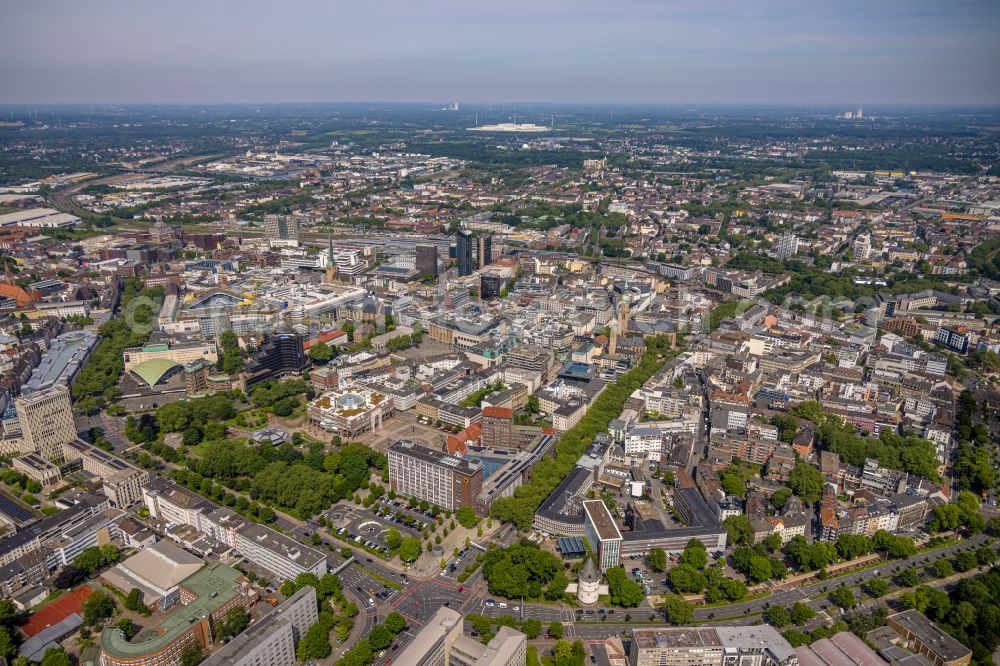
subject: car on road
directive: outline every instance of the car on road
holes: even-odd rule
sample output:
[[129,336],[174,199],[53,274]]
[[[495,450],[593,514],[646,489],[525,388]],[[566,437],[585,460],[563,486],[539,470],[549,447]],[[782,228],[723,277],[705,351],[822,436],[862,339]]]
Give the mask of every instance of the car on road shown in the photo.
[[491,599],[488,599],[484,602],[486,606],[491,607],[495,606],[496,604],[495,600]]

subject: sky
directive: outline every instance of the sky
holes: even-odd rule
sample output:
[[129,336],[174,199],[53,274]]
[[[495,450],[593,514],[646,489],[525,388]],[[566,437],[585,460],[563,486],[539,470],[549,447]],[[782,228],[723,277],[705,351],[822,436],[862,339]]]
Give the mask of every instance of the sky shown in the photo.
[[720,0],[508,0],[504,2],[421,0],[285,0],[266,2],[255,0],[137,0],[6,2],[0,23],[0,103],[437,102],[561,102],[687,104],[833,104],[847,107],[880,104],[1000,105],[1000,3],[996,0]]

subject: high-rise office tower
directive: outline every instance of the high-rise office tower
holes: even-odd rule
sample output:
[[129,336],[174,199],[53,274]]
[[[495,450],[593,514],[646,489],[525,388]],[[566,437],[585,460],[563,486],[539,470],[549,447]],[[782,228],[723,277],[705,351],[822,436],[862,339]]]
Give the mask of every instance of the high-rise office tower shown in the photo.
[[451,511],[464,507],[474,507],[476,499],[482,491],[482,464],[477,460],[466,460],[405,440],[399,440],[388,448],[389,479],[390,488],[397,494],[416,497]]
[[298,222],[293,216],[272,214],[264,216],[264,237],[271,245],[292,245],[297,246],[299,242],[299,229]]
[[69,392],[65,387],[59,386],[20,397],[16,401],[16,411],[22,434],[21,439],[21,451],[25,453],[32,452],[37,453],[46,460],[62,458],[63,454],[62,445],[77,439],[77,434]]
[[477,242],[478,260],[480,268],[491,264],[493,259],[492,254],[492,238],[489,234],[485,234],[478,237]]
[[416,250],[415,269],[422,275],[428,275],[434,278],[438,277],[438,251],[436,245],[417,245]]
[[474,269],[473,260],[473,239],[472,232],[468,230],[460,230],[457,235],[456,248],[456,255],[460,277],[471,275]]
[[784,234],[779,238],[774,247],[774,255],[778,260],[785,261],[794,256],[798,251],[799,240],[794,234]]
[[853,244],[853,256],[855,261],[866,261],[871,255],[872,246],[871,243],[871,238],[868,234],[858,235]]

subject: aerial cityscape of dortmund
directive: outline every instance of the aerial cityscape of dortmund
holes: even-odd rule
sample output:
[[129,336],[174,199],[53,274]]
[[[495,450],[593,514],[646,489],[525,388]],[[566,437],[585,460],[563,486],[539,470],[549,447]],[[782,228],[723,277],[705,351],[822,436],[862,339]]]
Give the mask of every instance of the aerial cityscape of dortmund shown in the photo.
[[0,579],[0,666],[983,666],[1000,663],[1000,4],[973,0],[950,3],[643,2],[379,3],[264,2],[76,3],[57,1],[6,7],[0,31]]

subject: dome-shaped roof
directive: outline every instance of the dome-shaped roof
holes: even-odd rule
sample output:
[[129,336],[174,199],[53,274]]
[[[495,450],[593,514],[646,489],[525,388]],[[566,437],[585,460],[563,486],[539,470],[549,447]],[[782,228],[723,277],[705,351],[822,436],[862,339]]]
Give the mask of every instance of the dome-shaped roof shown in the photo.
[[601,578],[601,574],[592,558],[588,557],[580,571],[578,578],[580,582],[598,582]]
[[162,380],[171,370],[181,367],[178,363],[172,360],[161,358],[154,358],[138,364],[131,368],[131,371],[149,386],[154,386]]

